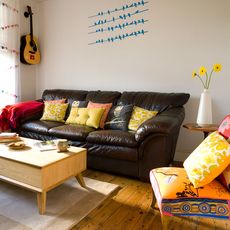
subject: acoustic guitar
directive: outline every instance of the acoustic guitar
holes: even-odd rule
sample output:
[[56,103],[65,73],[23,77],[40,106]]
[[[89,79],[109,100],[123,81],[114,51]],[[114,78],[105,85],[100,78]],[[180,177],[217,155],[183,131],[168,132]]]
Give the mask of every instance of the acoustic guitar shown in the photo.
[[40,61],[40,52],[38,48],[38,45],[37,38],[33,36],[33,21],[32,14],[33,16],[32,10],[30,6],[27,6],[28,12],[25,12],[24,15],[26,18],[30,17],[30,34],[25,35],[21,37],[20,55],[20,59],[22,63],[31,65],[36,64],[38,64]]

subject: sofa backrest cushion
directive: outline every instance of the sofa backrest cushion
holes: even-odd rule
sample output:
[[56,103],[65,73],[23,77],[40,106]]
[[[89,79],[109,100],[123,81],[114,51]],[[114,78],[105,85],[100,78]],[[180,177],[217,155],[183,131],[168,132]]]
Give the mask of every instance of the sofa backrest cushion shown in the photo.
[[148,92],[129,92],[125,91],[127,92],[123,92],[118,102],[119,105],[133,104],[142,108],[149,110],[163,111],[164,110],[168,107],[174,107],[183,106],[188,100],[190,96],[189,94],[183,93],[168,93]]
[[121,95],[121,93],[117,91],[103,91],[97,90],[99,91],[89,91],[86,97],[86,101],[91,101],[97,103],[113,103],[114,106],[117,102],[117,101]]
[[70,104],[72,104],[71,101],[77,100],[81,101],[85,100],[87,93],[87,91],[83,90],[74,90],[56,89],[45,89],[42,95],[42,99],[46,101],[47,100],[56,100],[66,98],[67,101],[66,102]]

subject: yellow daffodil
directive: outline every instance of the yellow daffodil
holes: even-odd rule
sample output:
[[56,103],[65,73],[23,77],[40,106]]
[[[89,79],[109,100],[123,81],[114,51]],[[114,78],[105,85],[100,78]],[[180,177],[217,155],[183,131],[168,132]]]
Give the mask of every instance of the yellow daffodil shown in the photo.
[[213,69],[214,72],[220,72],[222,68],[221,64],[214,64]]
[[193,71],[192,75],[192,79],[193,77],[194,79],[197,74],[196,71]]
[[200,67],[199,71],[199,75],[202,76],[205,74],[206,74],[207,71],[205,67],[203,66],[201,67]]

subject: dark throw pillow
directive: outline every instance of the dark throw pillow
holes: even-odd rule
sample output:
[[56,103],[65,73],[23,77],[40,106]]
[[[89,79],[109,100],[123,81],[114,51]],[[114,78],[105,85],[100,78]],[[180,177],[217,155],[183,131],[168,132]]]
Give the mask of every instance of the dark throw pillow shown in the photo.
[[71,106],[74,107],[82,108],[86,108],[88,104],[88,101],[73,101]]
[[113,129],[127,131],[128,129],[128,125],[133,109],[133,105],[121,105],[119,106],[113,106],[109,112],[104,128],[107,129]]

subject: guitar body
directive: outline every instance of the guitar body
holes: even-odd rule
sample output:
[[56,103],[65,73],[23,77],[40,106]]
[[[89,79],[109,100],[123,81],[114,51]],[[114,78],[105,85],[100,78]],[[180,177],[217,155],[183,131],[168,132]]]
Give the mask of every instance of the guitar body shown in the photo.
[[32,10],[30,6],[27,6],[28,12],[24,12],[24,16],[27,18],[30,17],[30,34],[22,36],[21,38],[20,55],[20,59],[22,63],[31,65],[36,64],[38,64],[40,61],[40,52],[38,49],[38,43],[36,37],[33,36],[33,27],[32,14],[33,16]]
[[29,65],[38,64],[40,61],[40,52],[38,48],[38,43],[36,37],[33,36],[33,41],[31,41],[31,35],[26,35],[21,37],[20,57],[21,62],[25,64],[31,64]]

